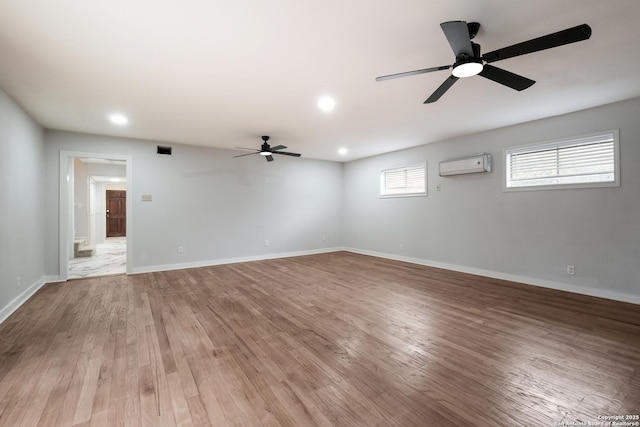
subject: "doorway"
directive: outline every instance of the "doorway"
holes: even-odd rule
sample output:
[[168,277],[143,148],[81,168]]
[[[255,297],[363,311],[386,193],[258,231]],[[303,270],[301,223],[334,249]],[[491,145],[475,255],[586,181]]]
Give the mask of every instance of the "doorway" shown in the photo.
[[60,279],[101,276],[105,275],[131,273],[130,255],[132,242],[131,231],[132,218],[131,214],[132,204],[126,194],[132,191],[131,175],[132,169],[131,156],[77,152],[60,151]]

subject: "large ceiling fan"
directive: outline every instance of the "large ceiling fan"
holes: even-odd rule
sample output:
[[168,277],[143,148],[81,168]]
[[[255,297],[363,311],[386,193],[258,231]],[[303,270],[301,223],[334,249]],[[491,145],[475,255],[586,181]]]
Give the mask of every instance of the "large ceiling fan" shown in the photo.
[[516,44],[481,55],[480,50],[480,45],[471,41],[477,34],[480,26],[478,22],[450,21],[439,24],[453,50],[456,59],[454,64],[411,71],[377,77],[375,81],[380,81],[443,70],[452,69],[452,74],[445,81],[424,103],[431,103],[436,101],[460,78],[478,75],[516,90],[521,91],[533,85],[535,81],[494,66],[489,63],[589,39],[591,35],[591,28],[586,24],[581,25]]
[[255,149],[239,147],[236,147],[236,149],[254,151],[250,153],[234,156],[234,158],[246,156],[255,154],[259,154],[265,157],[268,162],[274,161],[272,154],[287,155],[287,156],[300,157],[302,154],[296,153],[280,151],[287,148],[286,146],[280,145],[272,147],[268,144],[269,136],[262,136],[263,144],[261,145],[261,149]]

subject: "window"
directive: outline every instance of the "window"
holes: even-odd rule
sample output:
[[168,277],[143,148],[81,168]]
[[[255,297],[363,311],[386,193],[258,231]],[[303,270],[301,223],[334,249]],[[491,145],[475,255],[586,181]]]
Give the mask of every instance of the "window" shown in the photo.
[[505,190],[512,190],[558,188],[576,188],[614,186],[619,186],[619,157],[618,130],[614,130],[580,137],[533,145],[505,149],[506,171],[506,179]]
[[382,171],[380,177],[380,197],[426,196],[426,163],[422,164],[387,170]]

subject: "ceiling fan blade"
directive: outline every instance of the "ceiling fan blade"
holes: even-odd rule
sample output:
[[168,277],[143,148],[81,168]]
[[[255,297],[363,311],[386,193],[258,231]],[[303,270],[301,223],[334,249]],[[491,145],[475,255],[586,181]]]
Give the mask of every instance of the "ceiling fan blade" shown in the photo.
[[441,27],[457,59],[462,54],[467,54],[470,58],[474,56],[468,27],[466,21],[450,21],[439,24]]
[[460,78],[450,75],[440,87],[436,89],[433,93],[424,103],[424,104],[428,103],[432,103],[436,101]]
[[243,154],[239,155],[233,157],[236,158],[250,155],[259,154],[259,152],[255,152],[253,153],[252,153]]
[[493,51],[483,55],[482,59],[488,63],[522,55],[560,46],[588,39],[590,38],[592,31],[589,25],[583,24],[571,28],[526,41]]
[[405,72],[388,75],[376,77],[375,81],[381,81],[388,80],[396,78],[411,76],[421,74],[437,71],[444,70],[451,68],[450,64],[449,66],[441,66],[423,69]]
[[300,157],[302,155],[298,153],[287,152],[279,151],[273,151],[272,154],[278,154],[292,156],[296,157]]
[[235,149],[241,150],[245,150],[256,151],[256,152],[261,151],[253,148],[237,147],[235,147]]
[[272,156],[271,155],[268,155],[266,156],[265,157],[268,162],[270,162],[274,160]]
[[502,84],[518,91],[521,91],[533,85],[535,81],[519,75],[491,65],[485,64],[482,71],[479,75],[495,82]]
[[280,149],[285,149],[288,147],[281,145],[277,145],[279,146],[271,147],[271,151],[282,150]]

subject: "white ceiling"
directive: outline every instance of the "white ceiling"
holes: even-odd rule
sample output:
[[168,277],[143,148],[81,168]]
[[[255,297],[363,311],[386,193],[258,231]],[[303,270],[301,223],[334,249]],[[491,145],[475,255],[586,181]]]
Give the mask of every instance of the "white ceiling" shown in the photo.
[[[640,52],[637,29],[640,22],[640,0],[394,0],[328,0],[312,2],[297,0],[247,0],[229,1],[199,0],[0,0],[0,87],[42,125],[49,128],[226,148],[260,146],[260,135],[271,135],[271,144],[283,144],[309,158],[346,161],[462,135],[546,117],[640,96]],[[538,82],[521,93],[477,76],[459,81],[435,104],[422,103],[449,75],[449,70],[377,83],[376,76],[453,63],[453,53],[438,24],[452,20],[479,21],[482,26],[475,40],[485,52],[584,23],[590,24],[594,32],[590,40],[494,63]],[[329,115],[317,109],[316,100],[325,93],[334,96],[338,107]],[[130,117],[129,125],[118,129],[107,120],[107,114],[118,111]],[[338,155],[338,147],[348,147],[349,155]],[[256,155],[235,161],[261,161]]]

